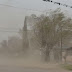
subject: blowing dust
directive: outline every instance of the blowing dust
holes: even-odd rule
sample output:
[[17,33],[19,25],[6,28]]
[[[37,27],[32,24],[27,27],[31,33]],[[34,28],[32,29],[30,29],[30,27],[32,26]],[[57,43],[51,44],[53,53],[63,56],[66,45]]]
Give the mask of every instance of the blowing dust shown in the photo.
[[39,68],[53,68],[57,67],[57,64],[48,63],[48,64],[42,61],[39,50],[34,50],[36,51],[32,50],[31,51],[29,50],[28,54],[24,55],[24,53],[23,52],[10,54],[8,53],[9,54],[5,53],[6,54],[2,53],[4,54],[0,54],[0,65],[10,66],[14,66],[27,67],[36,68],[34,67]]

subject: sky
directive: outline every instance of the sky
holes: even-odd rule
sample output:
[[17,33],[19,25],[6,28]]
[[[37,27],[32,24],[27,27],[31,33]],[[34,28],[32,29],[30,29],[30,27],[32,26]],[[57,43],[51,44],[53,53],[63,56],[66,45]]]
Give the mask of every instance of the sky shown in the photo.
[[[35,9],[40,10],[45,10],[55,8],[60,7],[66,10],[70,10],[70,8],[66,8],[62,6],[55,5],[51,3],[47,2],[45,2],[42,0],[0,0],[0,3],[3,4],[13,5],[14,6],[24,8],[33,9],[37,10]],[[54,1],[59,2],[64,4],[71,5],[72,5],[72,0],[51,0]]]
[[[31,13],[40,14],[44,13],[39,11],[49,11],[51,8],[53,10],[60,7],[62,10],[63,11],[69,16],[72,16],[72,9],[67,7],[57,5],[52,3],[46,2],[45,2],[42,0],[0,0],[0,4],[2,4],[9,5],[17,7],[18,8],[14,8],[0,5],[0,30],[4,30],[2,29],[4,28],[6,30],[5,28],[11,28],[7,30],[13,30],[11,31],[16,30],[14,31],[18,30],[17,31],[21,28],[23,27],[24,22],[24,18],[26,15],[30,15]],[[0,41],[1,41],[8,38],[8,37],[13,35],[17,35],[19,34],[15,33],[10,32],[12,33],[2,32],[0,31]],[[52,0],[54,1],[69,5],[72,5],[72,0]],[[33,9],[31,10],[25,10],[27,9]],[[36,11],[31,11],[33,10],[38,10]],[[14,28],[16,29],[11,29]],[[26,9],[23,9],[24,8]]]

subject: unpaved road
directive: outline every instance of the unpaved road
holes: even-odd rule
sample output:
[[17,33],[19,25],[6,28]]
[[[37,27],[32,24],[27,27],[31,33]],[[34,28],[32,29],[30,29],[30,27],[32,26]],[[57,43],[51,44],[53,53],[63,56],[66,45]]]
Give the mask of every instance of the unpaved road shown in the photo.
[[[0,57],[0,72],[71,72],[69,71],[64,70],[60,68],[59,68],[57,64],[44,64],[40,63],[40,60],[38,63],[37,59],[30,59],[18,58],[14,58],[10,57],[12,58],[8,57],[2,57],[4,56]],[[36,60],[36,61],[35,62],[35,60]]]
[[69,72],[71,71],[67,71],[59,69],[47,69],[35,68],[30,68],[18,67],[14,66],[16,67],[12,66],[14,67],[10,66],[0,66],[0,72]]

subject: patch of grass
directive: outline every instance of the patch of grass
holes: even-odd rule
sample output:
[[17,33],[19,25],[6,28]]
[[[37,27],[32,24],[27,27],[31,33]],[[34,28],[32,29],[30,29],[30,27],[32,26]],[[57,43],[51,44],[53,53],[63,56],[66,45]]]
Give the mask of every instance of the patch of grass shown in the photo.
[[72,65],[66,64],[68,65],[62,65],[62,69],[63,67],[64,69],[72,71]]

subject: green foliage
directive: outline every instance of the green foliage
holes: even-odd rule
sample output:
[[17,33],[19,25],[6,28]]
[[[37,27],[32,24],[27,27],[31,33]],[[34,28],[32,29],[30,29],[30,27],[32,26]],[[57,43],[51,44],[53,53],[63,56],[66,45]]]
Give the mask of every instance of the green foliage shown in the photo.
[[43,17],[45,18],[39,17],[39,19],[40,19],[38,23],[34,26],[35,34],[38,42],[40,43],[41,47],[41,49],[42,47],[44,51],[45,49],[45,53],[47,56],[45,57],[49,57],[49,51],[50,53],[51,49],[55,48],[53,47],[55,46],[59,43],[62,42],[60,43],[65,42],[66,38],[71,38],[72,34],[72,19],[70,18],[65,17],[65,14],[64,16],[63,11],[62,13],[60,9],[58,9],[56,10],[51,12],[50,15],[46,16]]
[[64,65],[63,67],[64,69],[72,71],[72,65]]
[[[59,40],[60,42],[61,35],[62,33],[62,37],[63,39],[67,37],[71,34],[71,31],[70,30],[72,29],[72,25],[71,20],[72,22],[71,18],[66,18],[64,14],[63,15],[63,11],[62,13],[60,9],[58,9],[54,11],[49,14],[51,15],[44,17],[42,20],[40,16],[40,20],[35,26],[35,33],[37,36],[38,40],[42,41],[43,39],[45,43],[49,44],[49,47],[51,44],[51,48],[52,47],[56,45]],[[61,30],[62,28],[62,32]],[[43,46],[43,43],[42,44]]]
[[57,10],[50,12],[51,13],[47,16],[44,16],[43,19],[40,15],[39,19],[40,19],[38,23],[37,21],[37,23],[34,27],[35,34],[36,36],[35,37],[37,38],[38,44],[39,42],[41,47],[39,47],[43,49],[41,50],[45,50],[42,52],[44,52],[46,59],[45,57],[46,61],[50,59],[48,59],[49,55],[49,54],[52,48],[53,49],[56,45],[57,47],[58,43],[65,43],[67,38],[67,41],[69,37],[70,39],[72,35],[72,19],[70,18],[65,17],[64,13],[60,11],[62,10],[58,9]]

